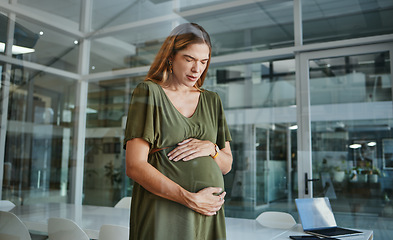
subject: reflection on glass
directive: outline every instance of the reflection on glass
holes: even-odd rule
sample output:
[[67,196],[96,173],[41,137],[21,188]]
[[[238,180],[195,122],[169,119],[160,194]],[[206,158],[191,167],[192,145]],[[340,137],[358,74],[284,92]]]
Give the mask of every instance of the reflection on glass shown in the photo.
[[206,84],[208,88],[219,92],[225,108],[231,109],[242,108],[252,108],[283,107],[295,105],[295,80],[294,59],[287,59],[285,60],[278,60],[267,62],[257,63],[216,68],[210,68],[208,76],[213,83],[212,77],[216,78],[216,84],[210,83],[209,78]]
[[158,22],[162,21],[164,15],[174,19],[173,13],[175,5],[172,1],[155,0],[145,1],[140,1],[118,0],[114,4],[108,2],[104,0],[95,0],[93,2],[92,29],[101,29],[150,19],[160,19],[155,21]]
[[332,204],[340,208],[340,212],[355,214],[359,213],[366,214],[381,214],[381,207],[391,196],[391,184],[393,180],[391,172],[383,168],[382,142],[386,139],[392,138],[393,134],[392,127],[392,98],[391,71],[388,51],[379,53],[347,56],[335,58],[315,59],[309,61],[311,108],[312,152],[313,178],[320,178],[319,182],[314,183],[314,196],[325,196],[333,199]]
[[131,181],[125,174],[125,168],[124,164],[125,158],[123,148],[123,140],[125,124],[130,99],[132,91],[142,79],[138,78],[124,78],[93,83],[89,83],[89,88],[87,106],[87,113],[85,149],[84,176],[84,197],[83,204],[90,205],[114,206],[123,196],[131,196],[132,186]]
[[14,42],[15,45],[24,47],[28,50],[18,54],[14,54],[14,57],[20,59],[37,63],[46,66],[60,69],[72,72],[77,72],[78,66],[78,53],[79,49],[78,40],[72,37],[50,29],[43,26],[37,25],[30,21],[19,18],[17,18],[15,27]]
[[393,33],[393,22],[391,21],[393,2],[389,0],[372,1],[345,0],[347,1],[302,1],[303,21],[303,33],[304,43],[309,43],[322,42],[380,35]]
[[253,1],[249,2],[237,0],[235,4],[227,3],[218,3],[205,8],[205,10],[202,15],[196,10],[199,6],[188,7],[180,11],[179,15],[190,22],[197,22],[206,28],[212,38],[213,50],[212,55],[215,56],[228,54],[238,52],[243,52],[277,48],[282,47],[293,46],[294,39],[293,20],[293,1]]
[[76,24],[79,23],[81,8],[81,2],[83,1],[77,0],[66,0],[68,1],[60,0],[51,0],[50,3],[39,0],[18,0],[18,4],[19,4],[43,11],[47,13],[48,13],[68,19],[75,22]]
[[[293,46],[293,5],[291,1],[283,2],[267,2],[262,1],[252,2],[235,1],[234,5],[225,1],[210,1],[196,2],[180,1],[177,7],[175,1],[138,1],[131,3],[127,1],[121,1],[117,4],[97,4],[94,0],[93,22],[94,28],[108,30],[125,27],[125,31],[118,31],[100,36],[100,31],[92,35],[91,63],[90,72],[97,72],[109,71],[140,66],[147,66],[151,63],[163,41],[174,25],[186,22],[197,22],[209,32],[212,42],[212,56],[217,56],[239,52],[255,51],[289,46]],[[204,8],[203,14],[200,13],[200,7]],[[150,21],[143,24],[145,19]]]
[[350,103],[384,101],[391,101],[392,97],[390,74],[390,61],[388,52],[381,52],[381,53],[350,56],[322,59],[310,60],[310,91],[311,105]]
[[[0,54],[3,55],[4,55],[5,51],[5,46],[7,37],[6,32],[7,31],[1,31],[0,34]],[[8,18],[6,13],[0,12],[0,25],[1,29],[5,29],[4,30],[8,28]]]
[[57,76],[31,71],[18,66],[13,66],[11,70],[9,92],[7,96],[9,102],[4,164],[3,198],[8,199],[17,204],[31,204],[41,202],[67,202],[69,178],[72,149],[71,145],[72,139],[74,98],[75,86],[73,81]]
[[225,210],[227,216],[251,218],[260,213],[262,208],[272,203],[287,202],[293,196],[297,196],[296,164],[297,140],[295,124],[296,120],[295,99],[294,59],[286,59],[257,63],[211,68],[208,77],[205,81],[205,87],[210,90],[218,92],[222,100],[232,137],[231,147],[234,160],[232,170],[224,177],[227,194]]

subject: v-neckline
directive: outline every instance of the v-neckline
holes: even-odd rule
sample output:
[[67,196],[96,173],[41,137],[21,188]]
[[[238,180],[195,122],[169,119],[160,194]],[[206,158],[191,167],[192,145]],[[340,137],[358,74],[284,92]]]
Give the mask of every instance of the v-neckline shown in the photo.
[[162,92],[165,96],[166,99],[178,114],[180,114],[183,118],[188,119],[192,119],[196,114],[199,108],[201,100],[202,92],[199,93],[198,102],[195,109],[194,108],[193,114],[189,117],[187,117],[180,112],[175,106],[163,88],[158,84],[157,84],[159,88],[160,88]]

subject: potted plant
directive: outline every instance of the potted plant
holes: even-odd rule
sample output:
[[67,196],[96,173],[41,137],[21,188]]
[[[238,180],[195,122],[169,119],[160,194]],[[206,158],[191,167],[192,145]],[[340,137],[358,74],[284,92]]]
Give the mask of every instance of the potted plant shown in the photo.
[[373,165],[370,176],[369,177],[369,182],[372,183],[377,183],[378,181],[378,179],[381,174],[381,173],[380,169],[374,166]]
[[345,177],[345,172],[346,171],[342,170],[340,166],[337,166],[332,169],[334,169],[333,174],[333,179],[335,182],[339,182],[339,183],[344,181]]

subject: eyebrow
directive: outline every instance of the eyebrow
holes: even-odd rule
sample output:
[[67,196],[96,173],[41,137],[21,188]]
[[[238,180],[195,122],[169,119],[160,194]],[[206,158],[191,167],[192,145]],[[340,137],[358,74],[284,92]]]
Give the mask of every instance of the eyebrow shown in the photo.
[[[197,59],[189,55],[185,54],[182,56],[190,58],[194,60],[195,60]],[[210,58],[206,58],[206,59],[199,60],[202,61],[208,61],[209,59]]]

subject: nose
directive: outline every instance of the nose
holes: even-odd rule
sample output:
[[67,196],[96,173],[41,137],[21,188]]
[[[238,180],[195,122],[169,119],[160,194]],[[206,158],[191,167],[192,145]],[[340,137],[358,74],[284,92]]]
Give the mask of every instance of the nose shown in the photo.
[[192,72],[196,72],[196,73],[200,72],[202,68],[201,63],[197,62],[194,62],[194,63],[191,70]]

